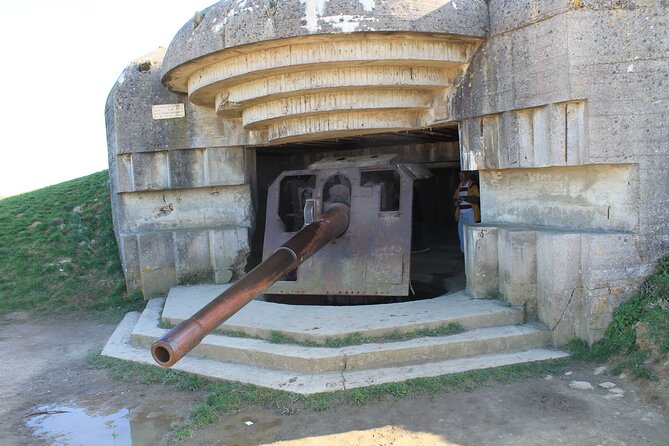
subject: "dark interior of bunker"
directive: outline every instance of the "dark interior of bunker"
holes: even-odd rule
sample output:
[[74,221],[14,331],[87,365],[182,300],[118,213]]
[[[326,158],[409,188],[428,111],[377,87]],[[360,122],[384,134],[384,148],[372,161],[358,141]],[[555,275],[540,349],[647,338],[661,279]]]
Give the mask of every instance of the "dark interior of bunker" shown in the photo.
[[[301,170],[324,158],[342,159],[352,157],[396,154],[400,163],[414,163],[428,168],[432,177],[414,181],[411,229],[411,283],[408,296],[292,295],[266,294],[265,299],[275,302],[308,305],[352,305],[397,302],[431,298],[463,289],[465,285],[464,258],[459,249],[457,223],[454,219],[454,205],[452,197],[459,180],[460,160],[457,126],[410,131],[359,136],[319,141],[256,148],[257,187],[256,192],[256,219],[247,271],[258,265],[262,259],[267,207],[267,195],[269,187],[282,172]],[[312,193],[314,178],[309,175],[296,175],[283,180],[280,186],[279,217],[288,231],[297,231],[305,224],[303,207]],[[360,180],[364,184],[382,185],[380,212],[399,209],[396,174],[388,171],[363,173]],[[283,280],[294,280],[294,274],[288,276]]]

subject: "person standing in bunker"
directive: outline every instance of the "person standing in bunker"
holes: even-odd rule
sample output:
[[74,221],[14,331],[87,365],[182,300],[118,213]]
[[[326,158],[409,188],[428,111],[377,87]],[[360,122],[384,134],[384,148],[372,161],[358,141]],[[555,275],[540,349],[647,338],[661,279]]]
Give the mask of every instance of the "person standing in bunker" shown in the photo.
[[460,250],[464,254],[464,225],[470,225],[480,221],[480,208],[479,210],[480,196],[478,185],[472,179],[470,174],[461,171],[459,174],[459,184],[455,191],[453,196],[455,207],[455,219],[458,223],[458,233],[460,244]]

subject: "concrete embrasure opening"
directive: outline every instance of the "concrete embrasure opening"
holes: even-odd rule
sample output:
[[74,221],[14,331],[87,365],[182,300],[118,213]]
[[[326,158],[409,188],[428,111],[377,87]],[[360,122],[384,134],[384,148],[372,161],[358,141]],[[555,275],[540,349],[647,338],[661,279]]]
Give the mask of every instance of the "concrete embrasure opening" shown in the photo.
[[[406,236],[412,234],[411,285],[408,296],[391,297],[385,296],[265,295],[267,301],[305,305],[348,305],[377,304],[434,298],[464,288],[464,260],[460,250],[452,196],[458,183],[459,161],[458,132],[456,126],[341,138],[331,140],[313,141],[256,148],[257,199],[256,226],[253,236],[247,272],[261,262],[265,228],[268,187],[284,171],[305,169],[309,165],[324,158],[335,158],[368,155],[397,154],[402,162],[422,164],[432,172],[433,178],[417,181],[414,185],[412,225]],[[279,216],[285,225],[295,230],[303,224],[302,212],[290,204],[292,195],[306,188],[313,179],[308,175],[285,179],[281,186],[281,194],[285,196],[287,204],[279,209]],[[381,172],[365,176],[364,181],[393,183],[392,172]],[[398,206],[390,196],[380,205],[389,209]]]

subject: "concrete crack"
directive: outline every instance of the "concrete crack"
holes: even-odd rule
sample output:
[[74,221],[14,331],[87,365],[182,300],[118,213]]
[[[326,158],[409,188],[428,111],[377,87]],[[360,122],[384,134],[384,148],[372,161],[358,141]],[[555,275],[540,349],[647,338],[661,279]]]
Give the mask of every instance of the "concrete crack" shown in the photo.
[[565,306],[559,319],[551,329],[553,332],[556,328],[561,322],[564,317],[564,316],[574,297],[575,292],[579,289],[584,289],[582,288],[584,287],[581,286],[574,288],[571,293],[568,303]]
[[344,363],[343,368],[341,372],[342,385],[344,390],[347,390],[346,385],[346,379],[344,374],[347,369],[348,365],[348,359],[346,354],[343,354]]

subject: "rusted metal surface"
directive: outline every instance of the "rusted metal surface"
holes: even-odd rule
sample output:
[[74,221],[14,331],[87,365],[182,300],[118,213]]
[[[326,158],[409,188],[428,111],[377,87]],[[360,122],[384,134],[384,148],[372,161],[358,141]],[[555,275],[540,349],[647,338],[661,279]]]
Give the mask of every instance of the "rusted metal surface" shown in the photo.
[[283,278],[316,252],[347,231],[351,212],[347,204],[336,202],[329,205],[324,213],[316,220],[302,229],[284,244],[276,249],[268,258],[191,317],[180,324],[152,344],[151,351],[154,359],[158,364],[168,367],[172,366],[205,338],[204,337],[279,279]]
[[[346,234],[320,251],[301,265],[295,274],[277,282],[267,290],[267,294],[336,295],[363,296],[406,296],[409,290],[411,245],[413,184],[413,171],[398,164],[394,155],[375,155],[362,157],[325,159],[304,170],[285,172],[269,187],[266,223],[263,253],[266,258],[298,231],[305,217],[302,211],[308,203],[309,211],[306,217],[319,214],[333,198],[337,200],[340,187],[345,184],[350,192],[351,222]],[[342,184],[331,184],[335,178]]]

